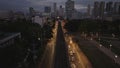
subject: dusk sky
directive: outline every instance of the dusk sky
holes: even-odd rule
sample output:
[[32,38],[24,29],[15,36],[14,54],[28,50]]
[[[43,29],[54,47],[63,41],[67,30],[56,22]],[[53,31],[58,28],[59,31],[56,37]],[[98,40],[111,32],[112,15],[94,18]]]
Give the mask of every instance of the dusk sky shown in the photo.
[[[45,5],[46,6],[53,6],[54,1],[55,2],[59,5],[63,5],[64,6],[66,1],[68,0],[0,0],[0,10],[13,10],[24,11],[22,10],[27,11],[28,9],[28,7],[32,7],[37,10],[40,11],[42,11]],[[93,5],[94,1],[107,1],[105,2],[109,1],[113,1],[113,2],[117,1],[118,2],[119,1],[120,3],[120,0],[74,0],[75,2],[75,8],[78,9],[85,10],[88,4]]]

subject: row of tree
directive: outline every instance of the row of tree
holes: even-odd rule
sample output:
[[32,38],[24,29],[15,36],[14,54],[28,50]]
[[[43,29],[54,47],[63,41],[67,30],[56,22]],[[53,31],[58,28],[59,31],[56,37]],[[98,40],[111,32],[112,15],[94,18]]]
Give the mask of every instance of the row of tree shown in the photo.
[[66,23],[65,27],[68,31],[73,32],[84,32],[88,33],[93,32],[94,33],[95,32],[99,32],[105,34],[103,33],[112,34],[110,33],[119,34],[120,32],[120,20],[116,20],[111,22],[109,21],[97,20],[83,19],[81,20],[71,20]]
[[[30,52],[27,62],[32,64],[33,62],[33,54],[32,52],[33,48],[33,44],[35,47],[35,51],[37,51],[36,55],[39,57],[42,57],[42,55],[46,46],[45,45],[48,39],[50,39],[52,36],[52,29],[53,27],[48,24],[44,24],[44,25],[42,28],[39,24],[30,22],[31,21],[23,20],[19,20],[12,22],[14,21],[5,22],[7,21],[0,20],[0,31],[5,33],[5,32],[9,33],[8,32],[12,33],[10,32],[14,33],[15,32],[20,32],[22,37],[21,40],[16,41],[16,43],[12,45],[5,48],[0,48],[0,53],[3,54],[5,54],[1,56],[1,57],[3,61],[0,61],[1,65],[5,67],[1,67],[4,68],[10,68],[8,67],[16,68],[14,67],[18,65],[18,63],[22,63],[25,58],[26,57],[28,52]],[[42,43],[44,44],[41,44]],[[3,63],[4,62],[6,63]]]

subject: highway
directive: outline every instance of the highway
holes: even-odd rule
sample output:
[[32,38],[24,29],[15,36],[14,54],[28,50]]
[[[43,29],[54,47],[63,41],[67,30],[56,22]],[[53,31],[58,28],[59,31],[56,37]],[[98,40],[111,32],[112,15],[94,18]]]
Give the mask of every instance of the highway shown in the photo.
[[[74,42],[71,35],[67,34],[65,35],[64,35],[67,45],[68,48],[69,60],[71,68],[92,68],[92,65],[91,64],[87,58],[84,54],[80,49],[78,46],[78,44]],[[68,32],[63,28],[62,28],[64,33]],[[64,26],[64,23],[61,25]]]
[[53,30],[53,38],[51,38],[47,44],[43,57],[41,61],[38,65],[38,68],[53,68],[53,63],[54,53],[56,41],[57,30],[58,26],[58,22],[56,20],[55,28]]
[[[65,40],[69,39],[68,44],[69,51],[68,49],[69,54],[69,58],[71,63],[71,67],[74,68],[92,68],[92,66],[87,58],[84,54],[80,49],[78,46],[78,44],[73,41],[71,36],[69,37]],[[72,55],[72,53],[73,53],[73,54]],[[73,65],[74,65],[74,66],[73,67]]]
[[[108,56],[110,56],[108,57],[115,61],[116,64],[120,65],[120,59],[119,55],[118,55],[113,52],[108,48],[104,47],[105,46],[97,42],[93,39],[88,40],[90,39],[87,40],[91,43],[89,44],[91,44],[95,46],[101,51]],[[117,45],[118,44],[119,46],[119,42],[117,41],[111,41],[112,45]],[[116,38],[112,38],[110,39],[115,39],[118,40]],[[107,38],[109,37],[105,37],[103,38]]]
[[69,59],[68,54],[67,50],[68,52],[67,47],[63,33],[61,25],[61,22],[59,22],[58,25],[57,37],[56,41],[55,54],[54,59],[54,63],[53,61],[54,67],[52,68],[70,68]]
[[43,55],[43,57],[41,61],[38,65],[38,68],[70,68],[69,60],[67,47],[66,44],[62,29],[60,21],[59,23],[56,21],[55,29],[53,29],[53,38],[51,38],[46,47],[45,51]]
[[92,65],[91,64],[87,58],[84,54],[80,49],[78,46],[78,44],[74,42],[71,35],[66,35],[63,33],[68,32],[62,27],[64,26],[64,22],[56,22],[55,29],[53,29],[53,38],[49,39],[51,40],[49,41],[44,54],[42,59],[38,66],[38,68],[92,68]]
[[91,43],[94,45],[101,51],[108,56],[115,61],[115,63],[119,64],[120,66],[120,57],[116,54],[107,48],[106,48],[102,45],[101,45],[97,42],[94,40],[90,40],[90,44]]

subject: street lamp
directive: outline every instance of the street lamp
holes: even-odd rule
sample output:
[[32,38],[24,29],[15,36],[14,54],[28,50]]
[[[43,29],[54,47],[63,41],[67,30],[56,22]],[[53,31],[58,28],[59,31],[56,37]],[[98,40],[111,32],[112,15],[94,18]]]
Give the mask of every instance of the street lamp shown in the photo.
[[112,33],[112,37],[115,38],[115,34]]
[[117,54],[116,56],[115,54],[115,58],[118,58]]
[[118,56],[117,55],[113,56],[115,57],[115,64],[117,61]]
[[101,47],[102,47],[102,44],[98,45]]
[[70,40],[70,44],[72,44],[72,40]]
[[73,42],[71,37],[69,37],[69,43],[72,44]]
[[110,51],[112,46],[110,43]]
[[91,40],[93,40],[92,36],[90,39]]
[[84,37],[86,40],[87,35],[85,32]]
[[70,45],[68,45],[68,48],[70,48]]
[[100,39],[101,41],[100,36],[98,40],[99,40],[99,44],[100,43]]
[[40,38],[37,39],[40,41]]

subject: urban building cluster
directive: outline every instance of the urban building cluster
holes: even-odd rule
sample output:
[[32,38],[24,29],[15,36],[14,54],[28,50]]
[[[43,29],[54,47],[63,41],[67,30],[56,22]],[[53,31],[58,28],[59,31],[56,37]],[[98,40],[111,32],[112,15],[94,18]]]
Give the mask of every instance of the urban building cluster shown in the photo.
[[95,1],[94,3],[93,14],[93,18],[96,19],[105,19],[111,21],[116,19],[120,19],[120,2],[112,2],[112,1],[105,3],[107,2],[101,1],[102,2]]
[[44,6],[44,12],[40,12],[35,10],[35,8],[31,7],[29,7],[29,13],[24,14],[26,13],[23,12],[21,11],[0,11],[0,19],[8,20],[12,20],[23,19],[32,20],[34,22],[36,17],[37,19],[39,17],[42,21],[43,22],[44,21],[45,23],[46,18],[58,18],[56,17],[71,19],[78,18],[78,15],[79,17],[81,13],[76,10],[75,7],[75,2],[71,0],[67,0],[69,1],[66,1],[65,6],[64,8],[61,4],[59,7],[57,3],[53,3],[53,6]]
[[53,3],[53,6],[44,6],[44,12],[40,12],[35,10],[33,7],[29,7],[29,13],[25,14],[24,13],[20,11],[17,12],[13,11],[15,12],[11,11],[0,11],[0,19],[11,20],[23,19],[32,20],[34,22],[36,18],[40,18],[39,23],[42,22],[46,22],[46,19],[49,18],[57,18],[59,16],[60,18],[71,19],[81,19],[85,18],[98,19],[104,19],[112,21],[112,20],[116,19],[120,19],[120,2],[115,2],[109,1],[111,2],[99,1],[94,1],[94,2],[93,6],[89,4],[85,7],[87,7],[86,12],[82,13],[84,12],[78,11],[75,7],[75,1],[73,0],[67,0],[65,3],[65,4],[64,8],[61,4],[59,7],[57,3]]
[[11,10],[9,11],[0,11],[0,20],[4,20],[8,21],[11,20],[24,19],[25,17],[24,13],[20,11],[16,11],[16,12]]

